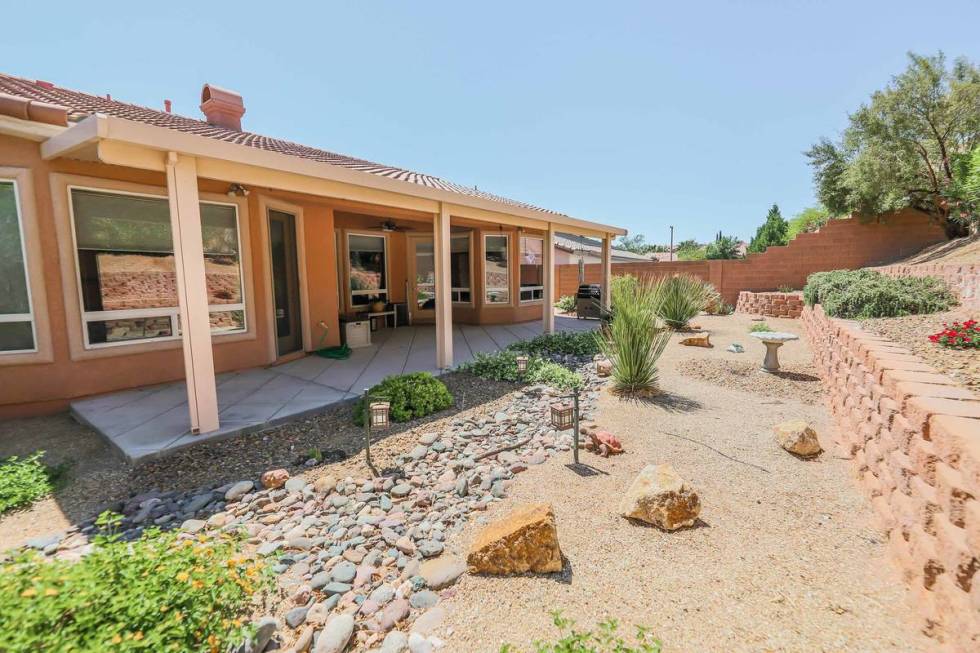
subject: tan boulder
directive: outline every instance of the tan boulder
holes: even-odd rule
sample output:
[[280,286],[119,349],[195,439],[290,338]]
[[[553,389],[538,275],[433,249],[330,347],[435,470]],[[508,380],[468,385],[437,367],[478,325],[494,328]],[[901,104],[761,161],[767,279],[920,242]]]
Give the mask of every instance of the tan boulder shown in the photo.
[[815,431],[808,423],[802,420],[794,420],[775,425],[774,430],[777,441],[786,451],[802,457],[814,457],[823,451]]
[[527,504],[519,507],[505,517],[486,526],[477,536],[470,548],[467,561],[471,572],[498,575],[506,575],[528,572],[543,573],[560,572],[563,566],[553,509],[549,504]]
[[681,342],[682,345],[709,348],[713,348],[713,346],[710,342],[710,332],[702,332],[702,333],[682,339]]
[[313,483],[314,491],[318,494],[323,495],[328,494],[333,491],[333,490],[337,484],[337,479],[333,476],[328,475],[319,478]]
[[612,374],[613,366],[612,361],[607,358],[600,358],[596,363],[597,375],[600,377],[607,377]]
[[264,472],[261,476],[260,480],[263,487],[267,489],[277,489],[283,487],[290,476],[288,471],[284,469],[275,469]]
[[634,480],[621,502],[621,513],[624,517],[644,521],[670,531],[693,525],[700,513],[700,501],[697,494],[677,473],[669,464],[647,465]]

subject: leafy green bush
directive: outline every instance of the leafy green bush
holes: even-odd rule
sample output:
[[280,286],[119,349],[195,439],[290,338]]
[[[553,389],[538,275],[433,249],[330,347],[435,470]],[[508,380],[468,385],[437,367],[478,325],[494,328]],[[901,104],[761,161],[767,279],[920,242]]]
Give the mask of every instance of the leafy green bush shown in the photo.
[[556,363],[529,354],[528,369],[523,378],[517,369],[516,357],[519,354],[511,349],[492,353],[477,353],[472,360],[459,366],[459,369],[479,377],[499,381],[537,383],[545,384],[563,390],[583,386],[583,381],[580,375]]
[[554,305],[556,308],[565,313],[571,312],[576,310],[576,298],[572,295],[565,295],[560,297]]
[[[661,653],[661,642],[652,636],[648,628],[637,626],[635,639],[637,644],[633,647],[617,634],[619,624],[617,620],[610,618],[599,623],[596,631],[578,631],[574,628],[575,622],[562,616],[560,611],[552,611],[553,622],[560,632],[560,638],[553,642],[538,640],[534,642],[534,653]],[[499,653],[516,653],[516,649],[509,644],[504,644]]]
[[[453,398],[445,384],[427,372],[415,372],[406,374],[389,376],[369,390],[368,394],[377,399],[382,399],[390,402],[390,419],[394,422],[404,422],[450,408],[453,404]],[[363,396],[354,406],[353,417],[355,424],[364,425],[365,404]]]
[[859,318],[892,317],[948,310],[957,301],[943,281],[934,277],[889,277],[874,270],[840,270],[816,273],[809,276],[803,294],[807,305],[821,304],[828,316],[844,318]]
[[134,543],[99,537],[92,552],[76,562],[44,559],[34,552],[23,553],[0,568],[0,651],[90,652],[169,651],[226,651],[241,643],[252,631],[247,622],[251,596],[267,585],[270,577],[261,561],[248,560],[237,554],[237,543],[226,536],[216,541],[179,539],[176,534],[150,531]]
[[649,393],[655,390],[658,376],[657,362],[670,339],[670,331],[658,327],[657,316],[662,307],[667,280],[638,279],[629,275],[613,278],[611,285],[611,305],[612,318],[597,338],[601,351],[612,363],[613,390],[627,394]]
[[690,320],[707,308],[717,293],[712,285],[690,275],[677,275],[663,280],[660,292],[661,297],[657,314],[670,327],[674,329],[684,329]]
[[55,491],[58,480],[65,468],[60,467],[48,467],[41,460],[45,451],[38,451],[24,458],[14,456],[0,461],[0,514],[16,508],[25,507]]
[[763,332],[768,332],[772,331],[771,327],[765,322],[757,322],[753,323],[749,330],[750,333]]
[[593,332],[559,332],[541,335],[529,340],[518,341],[510,344],[507,349],[513,351],[521,352],[528,355],[545,356],[552,354],[584,356],[591,356],[598,352],[598,347]]

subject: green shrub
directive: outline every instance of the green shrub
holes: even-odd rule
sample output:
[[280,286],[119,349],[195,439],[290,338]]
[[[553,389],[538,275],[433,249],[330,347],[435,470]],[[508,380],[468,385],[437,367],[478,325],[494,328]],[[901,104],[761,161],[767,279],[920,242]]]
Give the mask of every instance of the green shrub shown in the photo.
[[599,351],[593,332],[558,332],[550,334],[543,334],[529,340],[518,341],[510,344],[506,349],[523,353],[531,356],[546,356],[552,354],[584,356],[591,356]]
[[572,312],[576,310],[576,298],[572,295],[564,295],[559,298],[557,302],[555,302],[554,306],[564,313]]
[[[427,372],[416,372],[406,374],[389,376],[369,390],[368,394],[377,399],[382,399],[390,402],[390,419],[394,422],[404,422],[447,409],[453,405],[453,398],[445,384]],[[364,398],[362,397],[354,406],[353,417],[355,424],[364,425]]]
[[770,326],[765,322],[757,322],[753,323],[749,330],[750,333],[763,332],[771,332],[772,330]]
[[237,554],[237,543],[227,537],[212,541],[178,539],[176,534],[151,531],[135,542],[114,541],[110,538],[98,538],[93,551],[76,562],[45,559],[34,552],[22,554],[0,568],[0,651],[38,652],[225,651],[241,643],[251,632],[247,622],[252,594],[266,587],[270,577],[261,561],[250,561]]
[[612,363],[613,390],[627,394],[648,393],[655,390],[658,376],[657,362],[670,339],[669,330],[658,328],[657,317],[660,310],[668,280],[640,279],[628,275],[614,278],[611,285],[611,319],[596,339],[602,352]]
[[528,369],[523,378],[517,369],[516,357],[519,354],[511,349],[492,353],[477,353],[472,360],[459,366],[460,370],[481,378],[499,381],[537,383],[545,384],[563,390],[583,386],[583,381],[580,375],[556,363],[529,354]]
[[679,275],[663,279],[658,314],[669,327],[675,329],[682,329],[686,327],[690,320],[706,309],[713,299],[719,295],[712,285],[690,275]]
[[804,300],[808,305],[821,304],[826,313],[833,317],[862,319],[880,317],[892,317],[948,310],[957,301],[943,281],[934,277],[890,277],[873,270],[837,270],[817,273],[810,275],[804,288]]
[[[559,640],[551,642],[536,639],[534,646],[534,653],[660,653],[662,645],[660,641],[653,637],[648,628],[637,626],[635,636],[636,646],[629,645],[617,632],[619,625],[617,620],[609,618],[599,623],[596,631],[578,631],[574,628],[575,622],[562,616],[560,611],[552,611],[553,624],[560,630]],[[516,649],[509,644],[504,644],[499,653],[516,653]]]
[[0,461],[0,514],[21,507],[26,507],[54,491],[59,478],[64,471],[63,467],[50,468],[41,461],[45,451],[38,451],[24,458],[14,456]]

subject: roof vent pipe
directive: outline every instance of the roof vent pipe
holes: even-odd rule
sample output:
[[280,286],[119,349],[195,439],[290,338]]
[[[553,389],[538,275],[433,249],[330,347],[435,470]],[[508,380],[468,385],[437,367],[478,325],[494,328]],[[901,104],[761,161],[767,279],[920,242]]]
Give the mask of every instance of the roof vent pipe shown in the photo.
[[212,125],[241,132],[241,119],[245,112],[244,104],[241,95],[235,92],[217,87],[210,84],[205,84],[202,90],[200,107],[205,116],[207,122]]
[[164,103],[164,108],[166,113],[171,113],[172,111],[172,104],[171,100],[165,98]]

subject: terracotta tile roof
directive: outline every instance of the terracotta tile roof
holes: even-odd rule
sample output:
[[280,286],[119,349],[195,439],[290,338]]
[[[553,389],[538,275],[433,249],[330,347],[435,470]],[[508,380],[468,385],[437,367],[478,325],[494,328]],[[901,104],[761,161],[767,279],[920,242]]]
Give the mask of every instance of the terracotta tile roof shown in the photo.
[[237,131],[211,125],[204,121],[59,87],[47,82],[25,79],[0,73],[0,92],[68,107],[71,119],[78,120],[95,112],[178,131],[329,164],[458,194],[497,202],[517,207],[559,215],[563,214],[465,186],[434,176],[372,162],[246,131]]

